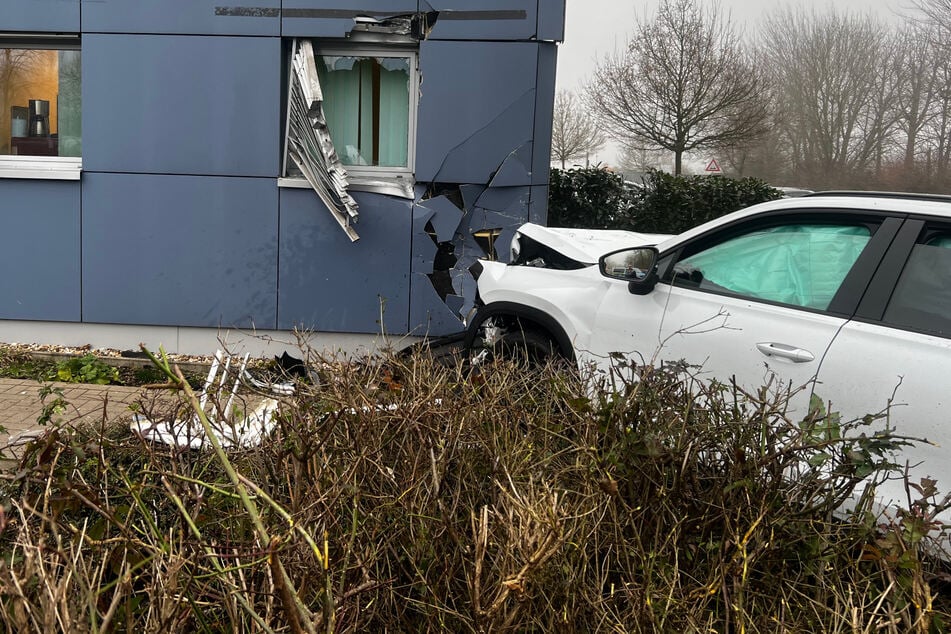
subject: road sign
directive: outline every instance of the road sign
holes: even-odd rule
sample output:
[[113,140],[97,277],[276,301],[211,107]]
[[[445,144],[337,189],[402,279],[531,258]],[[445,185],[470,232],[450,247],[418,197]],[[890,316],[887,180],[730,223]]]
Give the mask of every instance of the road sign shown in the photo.
[[706,172],[715,173],[723,173],[716,159],[711,159],[706,168],[705,169]]

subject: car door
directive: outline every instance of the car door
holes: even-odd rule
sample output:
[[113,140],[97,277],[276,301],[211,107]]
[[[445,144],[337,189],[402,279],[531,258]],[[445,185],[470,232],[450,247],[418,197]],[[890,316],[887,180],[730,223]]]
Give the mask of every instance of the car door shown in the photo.
[[[686,361],[701,378],[735,382],[751,392],[768,383],[776,393],[805,386],[789,404],[793,411],[806,413],[810,385],[830,344],[850,316],[900,221],[879,216],[845,211],[828,212],[799,210],[748,219],[695,239],[664,255],[661,267],[662,282],[654,289],[652,302],[663,306],[662,318],[648,338],[642,326],[640,354],[656,363]],[[613,288],[599,313],[599,331],[629,333],[627,324],[639,321],[629,315],[645,302]]]
[[[891,404],[887,418],[878,423],[893,426],[898,434],[927,440],[934,444],[920,442],[901,451],[898,462],[910,464],[913,483],[925,475],[935,478],[942,493],[951,491],[951,465],[948,460],[948,449],[951,445],[951,320],[951,223],[933,219],[912,218],[906,221],[878,270],[852,321],[844,326],[827,353],[818,377],[816,394],[831,402],[831,409],[850,419],[878,413]],[[879,488],[879,499],[887,503],[906,501],[904,484],[896,479]]]

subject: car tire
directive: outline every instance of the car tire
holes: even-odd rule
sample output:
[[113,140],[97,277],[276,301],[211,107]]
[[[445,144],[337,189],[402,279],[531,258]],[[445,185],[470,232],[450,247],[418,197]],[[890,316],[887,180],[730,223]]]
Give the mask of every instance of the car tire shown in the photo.
[[498,359],[508,359],[534,366],[543,365],[552,361],[562,358],[557,346],[552,340],[543,333],[533,330],[512,330],[501,335],[492,348],[492,357]]

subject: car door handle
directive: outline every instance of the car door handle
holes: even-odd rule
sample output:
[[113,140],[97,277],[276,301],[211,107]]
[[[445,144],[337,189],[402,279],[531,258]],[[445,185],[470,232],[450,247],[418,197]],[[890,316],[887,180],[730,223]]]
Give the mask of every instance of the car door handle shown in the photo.
[[815,357],[810,351],[780,343],[759,343],[755,345],[759,351],[765,355],[770,357],[774,356],[790,360],[796,363],[804,363],[814,361]]

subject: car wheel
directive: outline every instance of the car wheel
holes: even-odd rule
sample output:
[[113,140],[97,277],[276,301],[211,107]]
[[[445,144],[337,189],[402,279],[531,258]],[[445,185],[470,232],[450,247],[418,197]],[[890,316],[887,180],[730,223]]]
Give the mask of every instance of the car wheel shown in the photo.
[[561,355],[555,343],[544,334],[533,330],[513,330],[501,334],[492,347],[492,356],[497,359],[502,358],[533,365],[543,365],[553,360],[560,359]]

